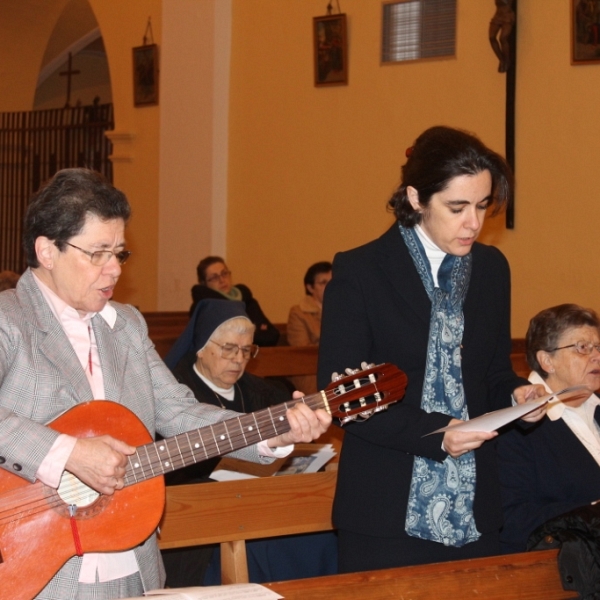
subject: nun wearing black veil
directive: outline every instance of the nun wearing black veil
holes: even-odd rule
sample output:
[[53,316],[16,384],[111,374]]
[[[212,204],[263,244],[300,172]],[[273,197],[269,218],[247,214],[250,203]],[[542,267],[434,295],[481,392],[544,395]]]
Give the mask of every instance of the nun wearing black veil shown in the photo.
[[[288,401],[291,395],[285,387],[245,372],[248,361],[257,355],[259,348],[253,342],[255,326],[247,316],[243,302],[206,299],[198,303],[186,329],[165,358],[165,362],[179,381],[191,389],[197,400],[242,413],[248,413]],[[247,550],[250,581],[256,583],[316,576],[337,573],[337,547],[334,533],[282,537],[270,540],[259,540],[247,543]],[[218,585],[220,581],[220,561],[218,546],[204,546],[180,550],[163,551],[168,587],[181,587],[197,585]],[[166,478],[167,485],[175,485],[211,481],[210,475],[220,459],[214,458],[168,474]],[[273,448],[276,457],[286,457],[294,447]]]

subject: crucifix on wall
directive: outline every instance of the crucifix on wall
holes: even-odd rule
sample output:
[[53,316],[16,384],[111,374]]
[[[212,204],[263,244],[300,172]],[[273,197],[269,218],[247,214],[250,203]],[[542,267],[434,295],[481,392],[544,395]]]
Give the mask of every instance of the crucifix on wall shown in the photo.
[[[514,174],[515,171],[515,106],[517,50],[516,46],[517,10],[517,0],[495,0],[496,11],[489,25],[489,38],[491,46],[499,61],[498,71],[506,74],[506,99],[505,122],[505,157]],[[509,230],[514,228],[514,207],[515,199],[513,194],[506,211],[506,226]]]
[[68,57],[68,65],[67,70],[59,73],[60,76],[67,76],[67,96],[66,101],[65,108],[70,108],[71,84],[71,79],[72,75],[80,74],[80,70],[72,70],[72,54],[73,53],[69,52]]

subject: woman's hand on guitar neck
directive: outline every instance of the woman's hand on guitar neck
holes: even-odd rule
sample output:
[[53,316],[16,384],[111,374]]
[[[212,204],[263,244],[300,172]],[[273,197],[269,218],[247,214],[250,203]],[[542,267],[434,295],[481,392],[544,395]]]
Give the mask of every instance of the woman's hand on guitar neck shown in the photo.
[[97,437],[87,438],[78,438],[73,450],[67,461],[65,469],[74,475],[84,483],[101,494],[110,495],[117,489],[122,489],[123,487],[128,455],[132,455],[135,451],[135,447],[131,446],[124,442],[107,435]]
[[[298,403],[293,408],[286,411],[286,416],[290,426],[290,431],[286,432],[268,440],[267,443],[270,448],[290,445],[296,443],[307,443],[315,440],[323,434],[331,424],[332,418],[325,410],[319,409],[313,410],[303,403]],[[294,392],[293,397],[297,399],[302,398],[303,394],[300,392]]]

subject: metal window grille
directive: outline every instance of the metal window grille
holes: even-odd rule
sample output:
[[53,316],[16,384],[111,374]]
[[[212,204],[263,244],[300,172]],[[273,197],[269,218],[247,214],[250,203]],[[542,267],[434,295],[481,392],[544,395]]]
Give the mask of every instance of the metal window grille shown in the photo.
[[42,183],[54,175],[60,169],[72,167],[87,167],[101,172],[112,182],[112,164],[109,157],[112,152],[112,144],[104,134],[108,130],[114,129],[113,104],[98,105],[27,112],[0,113],[0,270],[9,269],[20,273],[25,269],[25,262],[21,243],[23,219],[32,194],[36,192]]
[[382,31],[382,62],[386,63],[429,58],[455,56],[456,20],[456,0],[403,0],[383,4]]

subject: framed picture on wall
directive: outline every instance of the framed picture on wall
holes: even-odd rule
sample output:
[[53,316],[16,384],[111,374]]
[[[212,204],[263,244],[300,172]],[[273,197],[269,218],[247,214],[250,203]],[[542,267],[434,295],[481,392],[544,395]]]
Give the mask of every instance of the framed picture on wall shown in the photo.
[[575,65],[596,63],[600,63],[600,8],[599,3],[594,0],[571,0],[571,29],[572,49],[571,64]]
[[134,106],[154,105],[158,104],[158,89],[159,80],[158,57],[158,48],[156,44],[151,44],[133,48],[133,69],[134,91]]
[[315,86],[343,85],[348,83],[348,66],[346,22],[346,15],[342,13],[313,18],[314,64],[314,71]]

